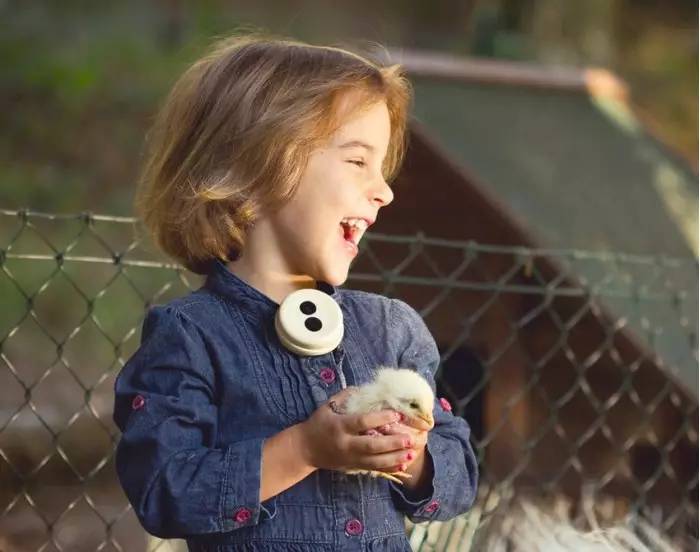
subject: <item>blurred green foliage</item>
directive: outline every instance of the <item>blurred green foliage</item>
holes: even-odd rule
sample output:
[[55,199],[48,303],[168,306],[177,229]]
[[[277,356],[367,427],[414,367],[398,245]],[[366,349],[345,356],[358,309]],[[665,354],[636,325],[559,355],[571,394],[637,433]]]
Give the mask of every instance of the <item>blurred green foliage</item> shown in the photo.
[[[97,211],[126,214],[131,211],[130,204],[145,132],[157,104],[182,69],[204,47],[195,36],[181,47],[169,44],[156,6],[132,2],[92,4],[83,2],[39,3],[5,5],[0,36],[0,57],[8,61],[0,77],[0,98],[6,117],[0,137],[0,177],[3,183],[0,200],[5,207],[29,206],[34,209],[55,212],[77,211],[87,208]],[[202,31],[201,40],[210,33]]]
[[422,2],[407,4],[398,0],[375,3],[365,0],[329,4],[319,0],[307,0],[304,4],[213,0],[190,2],[176,0],[88,2],[84,0],[32,1],[6,0],[0,3],[0,107],[4,113],[0,138],[0,206],[10,208],[26,207],[53,212],[93,211],[124,215],[132,213],[131,203],[141,161],[145,134],[160,101],[183,69],[200,54],[213,39],[240,28],[256,28],[321,43],[361,44],[370,40],[391,46],[440,50],[462,55],[475,55],[578,65],[602,65],[612,68],[631,82],[634,99],[653,117],[657,131],[697,162],[697,16],[690,22],[688,15],[698,11],[682,0],[665,3],[660,16],[658,6],[626,0],[601,0],[573,3],[560,0],[497,0]]

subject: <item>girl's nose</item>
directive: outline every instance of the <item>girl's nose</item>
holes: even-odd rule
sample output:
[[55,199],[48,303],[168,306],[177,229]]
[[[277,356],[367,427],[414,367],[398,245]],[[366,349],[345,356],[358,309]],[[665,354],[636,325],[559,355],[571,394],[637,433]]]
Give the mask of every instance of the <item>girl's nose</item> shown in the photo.
[[372,190],[372,200],[378,202],[381,206],[385,206],[392,202],[394,197],[394,194],[391,188],[382,176],[380,176],[375,180],[376,184]]

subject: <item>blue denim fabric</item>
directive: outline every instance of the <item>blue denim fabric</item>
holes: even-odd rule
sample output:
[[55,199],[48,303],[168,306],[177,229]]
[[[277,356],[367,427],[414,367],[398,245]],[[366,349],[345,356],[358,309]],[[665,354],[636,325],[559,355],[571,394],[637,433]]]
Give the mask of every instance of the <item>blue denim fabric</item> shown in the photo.
[[[203,287],[166,305],[151,307],[145,318],[140,346],[116,378],[114,420],[123,433],[115,455],[118,477],[145,530],[162,538],[186,538],[191,551],[308,551],[411,550],[405,534],[403,515],[414,521],[447,520],[469,509],[477,491],[477,463],[469,441],[470,429],[464,420],[443,409],[436,399],[434,409],[435,427],[428,435],[427,451],[434,469],[431,488],[425,496],[413,496],[400,485],[367,475],[347,475],[338,471],[319,470],[266,502],[259,502],[262,446],[265,438],[303,420],[343,387],[369,382],[377,365],[415,367],[435,389],[434,374],[440,360],[436,344],[418,313],[403,301],[320,283],[318,288],[332,295],[343,311],[345,332],[341,345],[329,354],[303,358],[287,351],[278,340],[273,319],[279,305],[231,273],[222,261],[215,261]],[[319,376],[322,368],[331,367],[338,375],[330,384]]]

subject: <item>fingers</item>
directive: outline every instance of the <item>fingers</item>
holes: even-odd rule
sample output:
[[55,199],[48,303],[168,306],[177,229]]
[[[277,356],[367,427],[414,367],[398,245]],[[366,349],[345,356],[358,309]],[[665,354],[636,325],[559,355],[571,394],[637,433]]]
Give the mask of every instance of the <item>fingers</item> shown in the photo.
[[419,432],[413,428],[400,423],[392,423],[377,427],[376,431],[385,435],[404,434],[410,435],[414,435]]
[[351,386],[344,389],[330,397],[326,404],[335,414],[345,414],[345,403],[348,398],[358,387]]
[[427,436],[427,431],[417,429],[403,423],[392,423],[377,427],[376,431],[385,435],[406,434],[414,437],[417,439],[421,438],[426,440]]
[[410,439],[412,444],[412,448],[416,451],[421,450],[427,445],[428,432],[424,431],[420,431],[400,423],[396,423],[376,428],[376,434],[387,435],[401,435]]
[[356,391],[357,387],[351,386],[352,387],[347,387],[343,389],[339,392],[330,397],[327,403],[329,404],[333,403],[343,405],[349,396]]
[[402,434],[396,435],[385,435],[378,434],[364,436],[366,435],[351,436],[347,443],[349,454],[356,456],[376,455],[410,448],[414,443],[414,439],[407,435]]
[[407,450],[388,452],[362,457],[356,462],[356,466],[361,469],[379,470],[394,471],[399,470],[415,457],[415,452]]
[[393,423],[399,420],[399,415],[395,411],[388,409],[372,412],[364,414],[350,417],[349,423],[351,427],[351,433],[358,434],[364,432],[369,429]]

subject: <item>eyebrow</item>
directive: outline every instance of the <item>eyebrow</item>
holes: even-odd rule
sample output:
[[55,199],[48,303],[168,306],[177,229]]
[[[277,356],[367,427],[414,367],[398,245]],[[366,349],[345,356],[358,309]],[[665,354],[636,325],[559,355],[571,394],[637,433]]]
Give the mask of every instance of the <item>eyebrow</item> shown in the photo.
[[375,152],[375,147],[362,141],[358,140],[352,140],[341,145],[338,147],[343,149],[353,147],[363,147],[371,152]]

